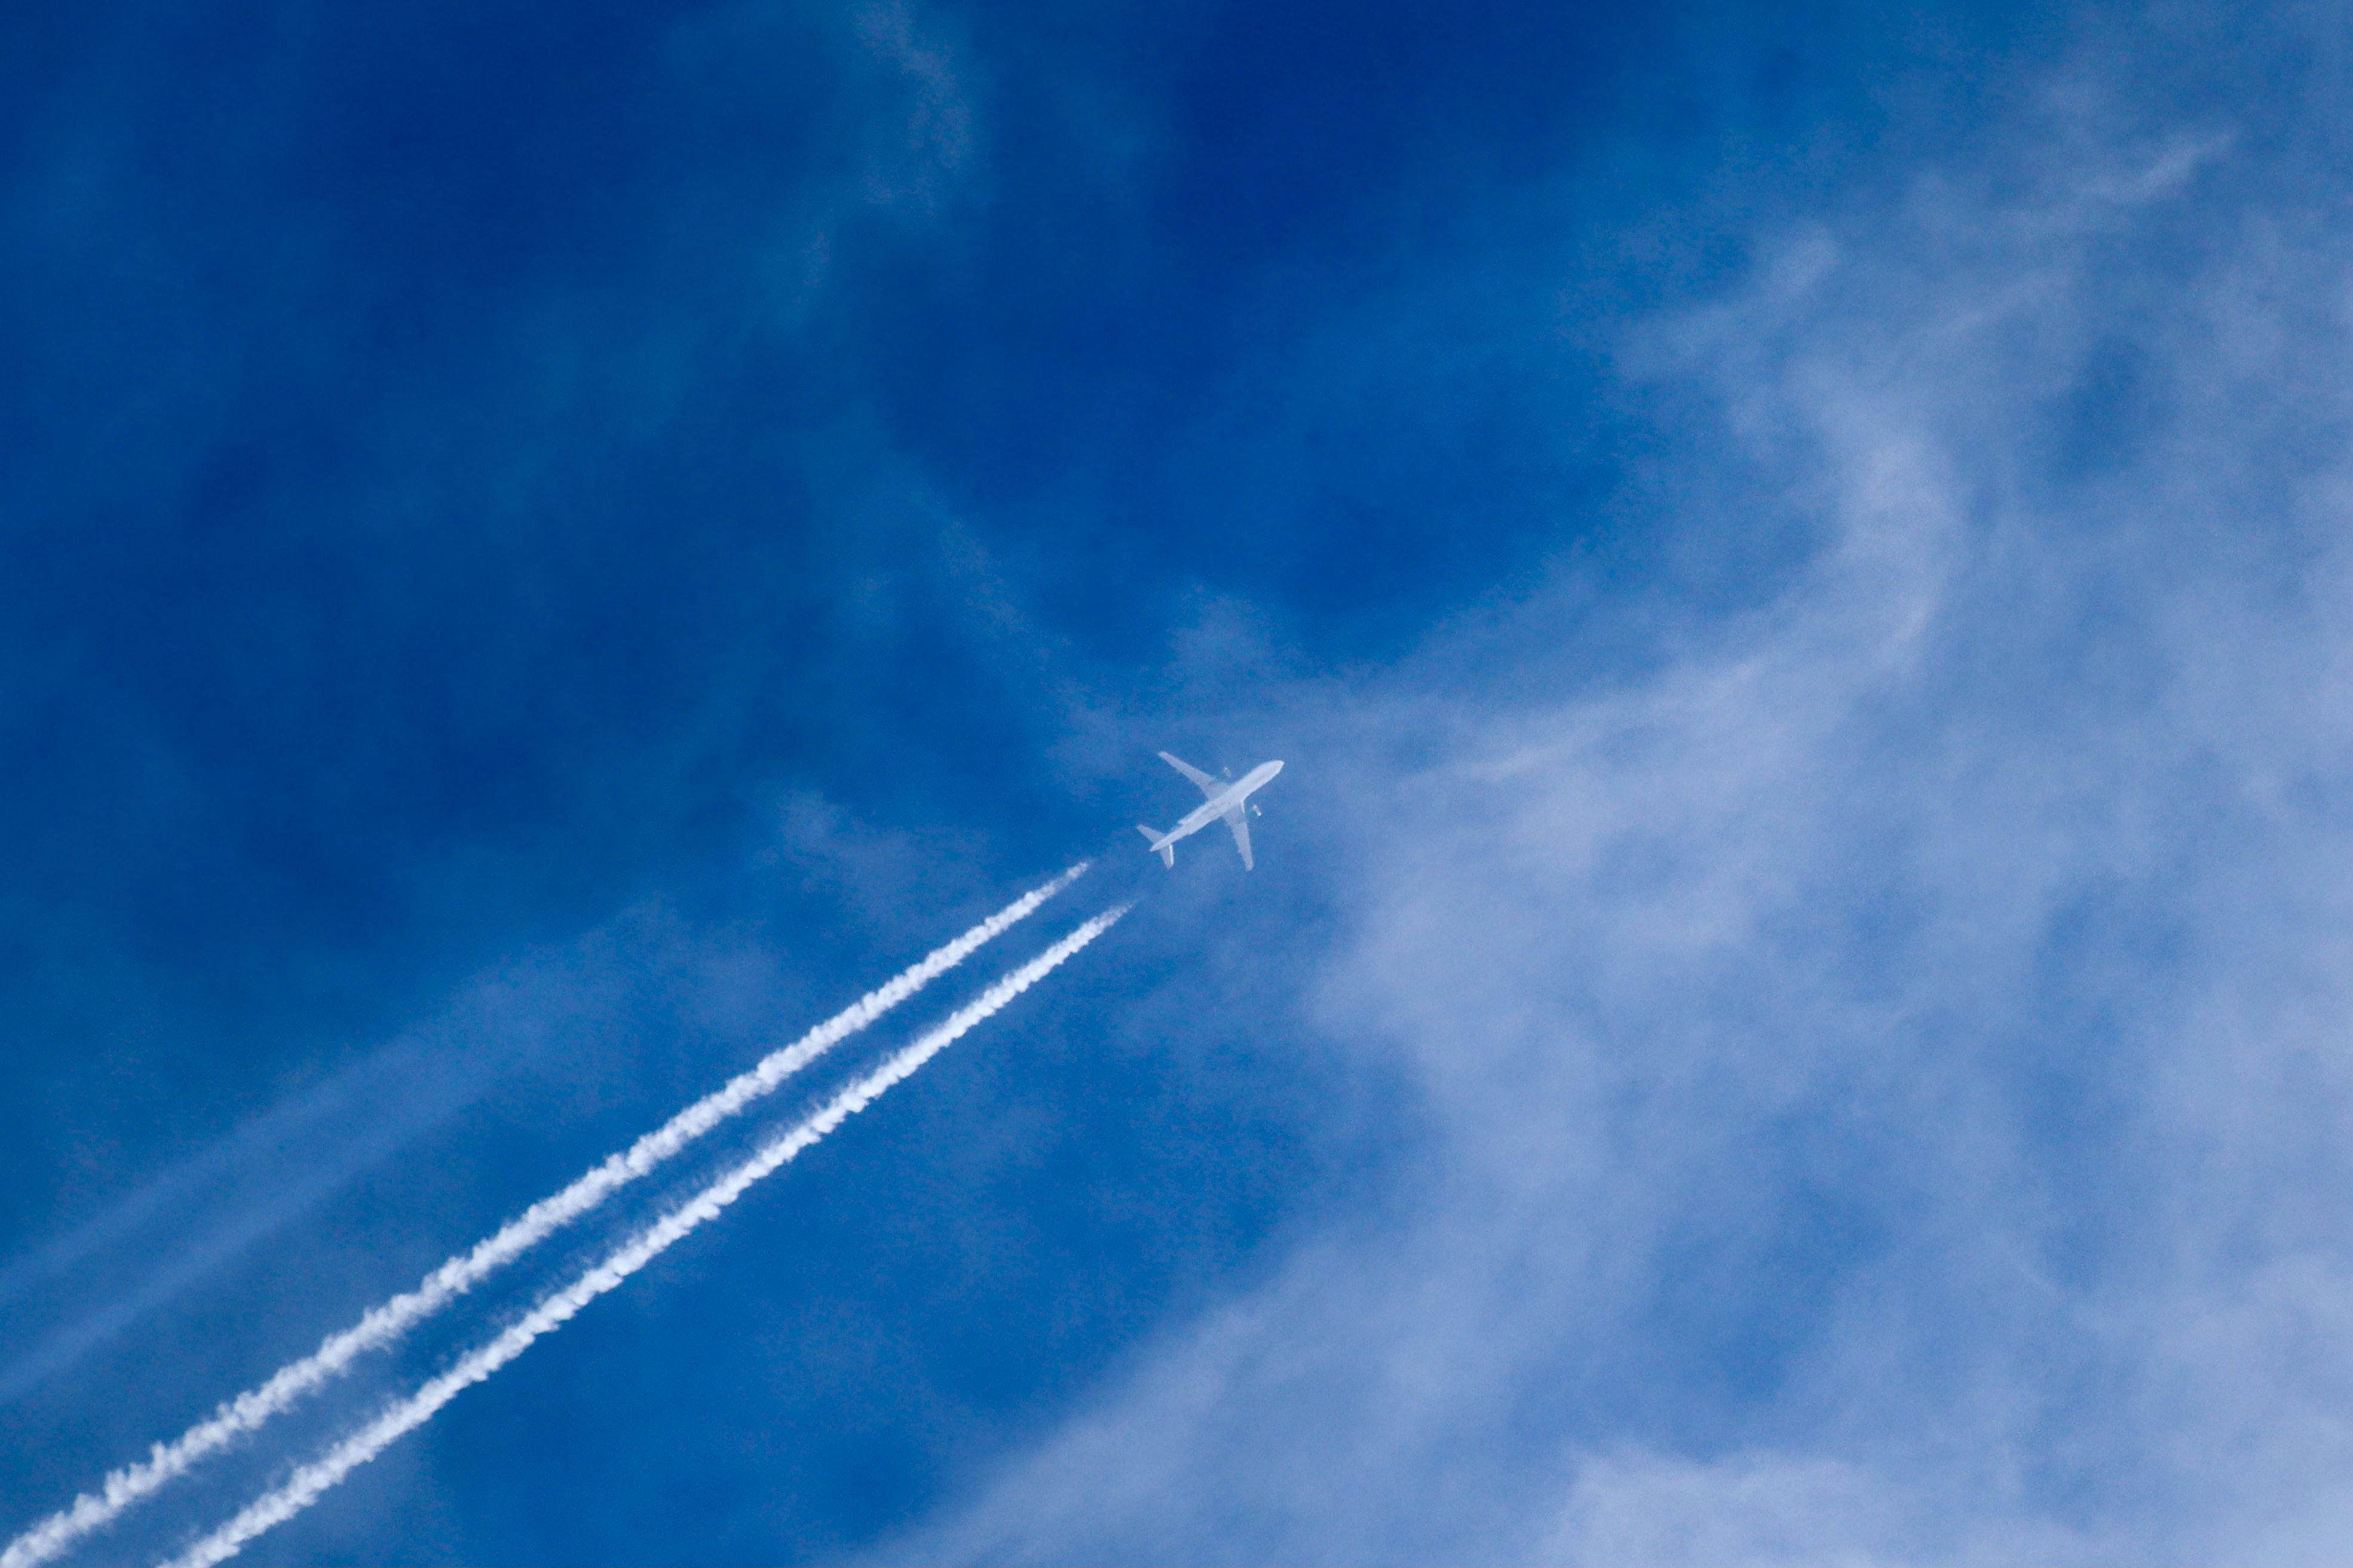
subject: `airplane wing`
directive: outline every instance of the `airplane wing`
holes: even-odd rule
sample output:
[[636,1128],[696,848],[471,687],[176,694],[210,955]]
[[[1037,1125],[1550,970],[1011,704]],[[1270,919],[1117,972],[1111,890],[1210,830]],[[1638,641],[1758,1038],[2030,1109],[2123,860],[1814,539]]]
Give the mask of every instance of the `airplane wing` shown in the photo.
[[1246,809],[1239,806],[1224,814],[1224,819],[1231,832],[1247,870],[1254,868]]
[[1163,751],[1158,753],[1163,760],[1201,789],[1206,797],[1213,797],[1224,786],[1222,782],[1184,762],[1167,752]]

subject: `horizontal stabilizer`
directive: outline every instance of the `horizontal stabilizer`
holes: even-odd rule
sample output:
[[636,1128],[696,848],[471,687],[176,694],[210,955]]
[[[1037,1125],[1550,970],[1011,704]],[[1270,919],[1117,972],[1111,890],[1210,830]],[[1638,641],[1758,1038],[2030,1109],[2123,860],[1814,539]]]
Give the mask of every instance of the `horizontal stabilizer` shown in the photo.
[[1166,866],[1173,868],[1174,859],[1173,840],[1164,837],[1155,830],[1142,825],[1137,825],[1137,831],[1144,836],[1151,848],[1159,855]]

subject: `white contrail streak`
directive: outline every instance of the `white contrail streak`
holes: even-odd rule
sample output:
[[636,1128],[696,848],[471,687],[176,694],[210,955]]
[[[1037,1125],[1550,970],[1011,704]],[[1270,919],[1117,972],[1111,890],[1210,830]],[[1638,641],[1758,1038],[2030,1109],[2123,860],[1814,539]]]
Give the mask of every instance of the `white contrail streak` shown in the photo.
[[839,1093],[815,1112],[611,1254],[568,1286],[346,1438],[171,1562],[167,1568],[210,1568],[234,1555],[250,1540],[301,1512],[350,1473],[429,1418],[467,1386],[481,1382],[675,1243],[722,1212],[750,1187],[819,1141],[1117,922],[1131,906],[1122,905],[1093,917]]
[[672,1157],[724,1120],[734,1116],[848,1037],[865,1027],[1030,913],[1084,873],[1090,863],[1082,861],[1010,904],[651,1131],[429,1274],[415,1288],[372,1308],[357,1323],[327,1338],[314,1352],[280,1369],[263,1384],[236,1397],[168,1444],[155,1444],[147,1459],[110,1473],[100,1489],[28,1529],[0,1552],[0,1568],[29,1568],[48,1561],[236,1438],[251,1432],[343,1370],[358,1355],[385,1345],[558,1229]]

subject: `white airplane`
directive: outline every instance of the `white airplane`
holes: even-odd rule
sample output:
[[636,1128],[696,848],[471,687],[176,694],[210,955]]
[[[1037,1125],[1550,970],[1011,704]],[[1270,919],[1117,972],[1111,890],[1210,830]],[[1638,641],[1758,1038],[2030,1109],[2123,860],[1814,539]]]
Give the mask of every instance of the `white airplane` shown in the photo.
[[1285,764],[1280,761],[1264,762],[1239,781],[1214,777],[1164,751],[1159,757],[1201,789],[1206,799],[1166,835],[1138,824],[1138,830],[1167,867],[1174,868],[1174,844],[1222,817],[1229,828],[1247,870],[1254,867],[1247,818],[1262,813],[1247,797],[1275,777]]

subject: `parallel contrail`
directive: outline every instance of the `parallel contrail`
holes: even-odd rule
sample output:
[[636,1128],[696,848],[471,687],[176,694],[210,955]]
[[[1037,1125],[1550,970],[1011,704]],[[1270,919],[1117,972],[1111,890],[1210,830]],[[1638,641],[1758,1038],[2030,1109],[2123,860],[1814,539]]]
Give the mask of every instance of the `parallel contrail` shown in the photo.
[[719,1215],[747,1189],[817,1142],[1113,925],[1132,906],[1121,905],[1093,917],[1029,962],[1003,977],[970,1004],[839,1093],[824,1106],[628,1242],[496,1337],[479,1347],[227,1521],[168,1564],[168,1568],[210,1568],[237,1553],[246,1542],[303,1510],[350,1473],[429,1418],[467,1386],[481,1382],[691,1231]]
[[27,1530],[0,1552],[0,1568],[26,1568],[48,1561],[238,1436],[253,1431],[370,1350],[383,1346],[559,1228],[589,1211],[617,1190],[648,1173],[726,1119],[737,1114],[843,1039],[865,1027],[1029,914],[1083,874],[1091,862],[1082,861],[1010,904],[641,1138],[426,1277],[417,1287],[372,1308],[356,1324],[327,1338],[314,1352],[282,1368],[263,1384],[227,1402],[171,1443],[153,1445],[148,1459],[110,1473],[99,1489]]

